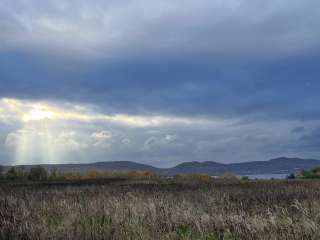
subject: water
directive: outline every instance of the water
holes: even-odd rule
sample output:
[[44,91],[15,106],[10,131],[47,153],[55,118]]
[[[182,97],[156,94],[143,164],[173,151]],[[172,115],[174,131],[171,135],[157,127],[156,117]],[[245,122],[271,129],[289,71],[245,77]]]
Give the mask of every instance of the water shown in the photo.
[[267,179],[265,180],[270,179],[284,179],[289,175],[287,174],[255,174],[251,175],[245,175],[247,176],[251,179]]

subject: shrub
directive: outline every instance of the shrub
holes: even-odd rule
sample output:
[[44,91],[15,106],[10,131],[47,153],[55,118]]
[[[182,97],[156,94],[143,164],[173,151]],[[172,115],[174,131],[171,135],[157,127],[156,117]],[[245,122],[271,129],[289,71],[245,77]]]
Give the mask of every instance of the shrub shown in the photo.
[[7,180],[17,180],[18,178],[18,174],[15,167],[11,167],[6,173],[6,176],[5,176]]
[[192,174],[191,177],[192,179],[197,181],[199,182],[206,183],[211,181],[211,177],[207,174],[202,173],[198,174]]
[[231,172],[226,172],[221,176],[219,177],[226,180],[237,180],[241,179],[241,177]]
[[241,179],[242,180],[246,181],[250,180],[248,176],[242,176]]
[[183,181],[190,182],[203,183],[207,183],[211,181],[213,179],[208,174],[202,173],[197,173],[193,174],[185,174],[187,175],[179,174],[174,176],[174,181]]
[[3,172],[4,172],[4,168],[1,164],[0,166],[0,179],[1,181],[4,177]]
[[53,168],[52,170],[51,168],[49,179],[52,180],[57,180],[59,178],[58,173],[58,172],[57,168]]
[[306,179],[316,179],[320,178],[320,168],[318,167],[316,168],[314,168],[309,171],[302,171],[299,176],[299,178]]
[[17,167],[16,169],[17,175],[19,180],[26,180],[28,178],[29,172],[25,170],[26,169],[22,166],[23,167]]
[[99,173],[97,171],[93,170],[89,171],[88,171],[85,176],[86,179],[97,179],[99,177]]
[[47,180],[48,176],[48,174],[45,168],[40,166],[36,166],[38,167],[34,167],[30,169],[29,178],[31,180],[36,181],[40,181]]
[[80,173],[77,173],[67,172],[63,174],[62,177],[64,180],[72,181],[73,180],[81,180],[83,178]]
[[152,179],[159,178],[159,175],[156,173],[148,171],[131,171],[127,172],[124,176],[125,177],[127,177],[131,179]]
[[178,226],[177,230],[177,234],[179,238],[180,239],[184,240],[185,239],[190,239],[190,237],[192,233],[192,232],[191,228],[187,225],[182,225]]
[[287,179],[295,179],[296,177],[294,173],[290,173],[287,177]]

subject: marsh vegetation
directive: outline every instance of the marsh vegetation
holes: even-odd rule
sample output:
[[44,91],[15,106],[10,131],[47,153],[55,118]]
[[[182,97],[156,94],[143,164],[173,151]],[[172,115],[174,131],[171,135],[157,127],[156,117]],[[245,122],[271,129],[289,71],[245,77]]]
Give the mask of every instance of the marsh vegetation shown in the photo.
[[320,239],[320,182],[316,180],[297,180],[253,181],[218,179],[209,180],[203,177],[199,177],[195,179],[189,178],[167,179],[140,179],[136,180],[123,178],[41,182],[6,182],[1,184],[0,191],[0,239],[146,239],[195,239],[199,240],[234,239]]

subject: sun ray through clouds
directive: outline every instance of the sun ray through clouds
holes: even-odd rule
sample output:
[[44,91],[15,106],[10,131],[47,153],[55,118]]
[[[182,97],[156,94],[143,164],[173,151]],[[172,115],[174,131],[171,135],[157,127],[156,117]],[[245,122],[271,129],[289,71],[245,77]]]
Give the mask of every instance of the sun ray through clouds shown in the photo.
[[[110,114],[99,111],[92,106],[88,105],[63,104],[55,102],[36,101],[32,101],[17,99],[9,99],[5,98],[0,100],[0,121],[5,124],[12,125],[12,131],[7,134],[6,141],[6,146],[11,149],[14,154],[14,164],[53,163],[80,161],[76,156],[86,152],[90,152],[95,155],[98,152],[106,154],[107,151],[112,152],[114,147],[118,152],[124,149],[119,150],[119,144],[112,145],[114,138],[121,136],[123,137],[117,140],[123,145],[123,139],[127,137],[125,132],[134,131],[142,136],[146,134],[145,139],[139,139],[141,146],[137,145],[137,150],[131,148],[131,151],[140,151],[145,140],[149,138],[147,130],[165,127],[180,126],[191,126],[201,128],[205,126],[220,127],[233,123],[230,121],[205,118],[191,118],[180,116],[175,116],[157,115],[153,116],[143,115],[130,115],[119,113],[114,113]],[[107,139],[100,140],[92,136],[102,132],[110,132]],[[121,129],[122,133],[113,135],[111,132],[117,129]]]

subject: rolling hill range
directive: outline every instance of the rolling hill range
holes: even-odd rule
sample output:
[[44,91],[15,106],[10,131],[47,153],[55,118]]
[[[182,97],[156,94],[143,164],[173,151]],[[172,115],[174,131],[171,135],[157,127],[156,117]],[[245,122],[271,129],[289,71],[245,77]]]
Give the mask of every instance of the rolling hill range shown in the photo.
[[[260,174],[287,174],[304,170],[308,170],[315,167],[320,166],[320,160],[282,157],[266,161],[259,161],[224,164],[212,161],[200,162],[187,162],[179,164],[177,166],[170,168],[159,168],[144,164],[127,161],[100,162],[84,164],[47,164],[41,165],[49,171],[54,168],[61,172],[84,172],[92,170],[101,171],[123,171],[121,172],[139,170],[156,172],[163,175],[172,176],[177,174],[206,173],[210,175],[220,175],[226,172],[230,172],[241,175]],[[30,168],[34,165],[22,165],[26,169]],[[4,167],[9,169],[9,166]]]
[[287,174],[295,172],[299,172],[303,170],[308,170],[314,167],[320,166],[320,160],[310,159],[290,158],[282,157],[267,161],[263,161],[243,162],[239,163],[225,164],[214,162],[188,162],[180,164],[172,168],[167,169],[164,173],[167,175],[173,175],[183,173],[206,173],[210,175],[220,175],[226,172],[230,172],[241,175],[258,174]]

